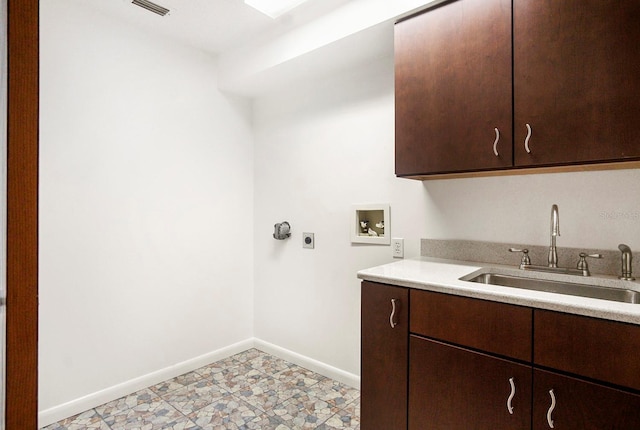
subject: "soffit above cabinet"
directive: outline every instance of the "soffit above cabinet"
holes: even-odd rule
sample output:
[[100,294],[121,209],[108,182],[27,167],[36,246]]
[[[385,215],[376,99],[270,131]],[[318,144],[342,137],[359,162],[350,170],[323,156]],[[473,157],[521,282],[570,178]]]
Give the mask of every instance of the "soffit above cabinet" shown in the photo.
[[352,0],[339,7],[313,20],[272,37],[254,40],[226,51],[220,56],[219,69],[219,85],[221,89],[249,96],[253,96],[276,90],[299,80],[307,80],[321,77],[378,58],[393,56],[393,24],[400,18],[425,7],[435,1],[415,0]]
[[133,4],[130,0],[57,0],[56,7],[90,7],[94,12],[110,15],[164,38],[170,38],[217,56],[219,65],[218,84],[222,90],[250,97],[279,89],[296,81],[318,78],[375,59],[393,55],[393,22],[431,4],[433,0],[315,0],[308,1],[275,19],[266,16],[240,0],[152,0],[170,11],[166,16],[160,16]]

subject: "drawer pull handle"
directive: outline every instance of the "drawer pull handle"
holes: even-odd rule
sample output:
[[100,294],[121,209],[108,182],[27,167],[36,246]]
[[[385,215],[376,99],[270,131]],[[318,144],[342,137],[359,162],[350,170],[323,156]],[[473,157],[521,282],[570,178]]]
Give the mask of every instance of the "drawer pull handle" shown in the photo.
[[509,413],[509,414],[513,415],[514,411],[512,404],[512,399],[514,398],[516,391],[515,383],[513,377],[509,379],[509,383],[511,387],[511,392],[507,400],[507,409]]
[[499,139],[500,136],[498,128],[494,128],[496,135],[495,142],[494,140],[493,147],[493,151],[495,155],[495,156],[499,156],[499,154],[497,150],[497,146]]
[[391,328],[395,328],[396,325],[397,327],[397,322],[394,321],[396,310],[396,299],[391,299],[392,309],[389,319],[389,321]]
[[529,141],[531,137],[532,133],[532,131],[531,127],[527,122],[526,126],[527,130],[527,135],[525,139],[524,146],[525,144],[525,149],[527,153],[531,153],[531,151],[529,145]]
[[554,428],[554,422],[552,418],[552,412],[554,411],[556,404],[556,400],[555,395],[553,390],[552,388],[549,392],[551,399],[551,403],[550,407],[547,412],[547,421],[550,428]]

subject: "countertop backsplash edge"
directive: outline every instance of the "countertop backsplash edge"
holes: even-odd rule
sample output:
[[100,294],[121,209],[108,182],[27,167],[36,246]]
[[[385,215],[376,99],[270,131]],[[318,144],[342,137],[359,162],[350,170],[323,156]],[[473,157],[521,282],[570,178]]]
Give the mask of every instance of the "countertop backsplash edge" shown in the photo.
[[[528,249],[533,265],[546,265],[549,247],[545,246],[510,243],[486,242],[480,241],[441,239],[430,239],[422,238],[420,256],[426,257],[465,261],[488,264],[496,264],[507,265],[516,267],[520,265],[521,253],[508,252],[508,248]],[[604,257],[600,259],[591,258],[587,260],[591,273],[604,275],[617,276],[621,275],[621,252],[617,249],[611,250],[575,248],[557,246],[558,266],[563,267],[575,268],[579,259],[579,254],[583,252],[590,254],[600,254]],[[632,260],[633,275],[640,278],[640,257]]]

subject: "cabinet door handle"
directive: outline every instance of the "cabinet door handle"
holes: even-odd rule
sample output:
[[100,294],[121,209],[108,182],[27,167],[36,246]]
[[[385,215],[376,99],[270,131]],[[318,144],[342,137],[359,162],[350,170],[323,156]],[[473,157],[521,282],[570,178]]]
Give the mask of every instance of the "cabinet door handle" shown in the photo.
[[515,396],[516,390],[514,379],[512,376],[509,380],[509,383],[511,388],[511,392],[507,400],[507,409],[509,413],[509,414],[513,415],[514,411],[512,404],[512,400]]
[[554,411],[556,404],[556,400],[555,395],[553,389],[549,390],[549,394],[551,398],[551,404],[547,412],[547,421],[550,428],[554,428],[554,422],[552,418],[552,412]]
[[495,156],[499,156],[499,154],[497,150],[497,145],[500,137],[499,130],[498,128],[494,128],[496,135],[495,142],[494,140],[493,147],[493,151],[495,155]]
[[391,328],[395,328],[396,325],[397,327],[397,322],[395,322],[396,304],[396,299],[391,299],[392,309],[389,319],[389,321]]
[[527,135],[525,139],[524,146],[525,144],[525,149],[527,153],[531,153],[531,151],[529,145],[529,141],[531,137],[532,133],[532,131],[531,127],[527,122],[526,126],[527,130]]

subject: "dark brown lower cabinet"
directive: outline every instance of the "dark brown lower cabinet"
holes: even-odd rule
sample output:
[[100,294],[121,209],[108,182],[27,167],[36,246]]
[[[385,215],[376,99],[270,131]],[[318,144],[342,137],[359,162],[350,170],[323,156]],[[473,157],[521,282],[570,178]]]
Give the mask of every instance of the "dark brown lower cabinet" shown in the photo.
[[552,428],[561,430],[640,430],[640,396],[589,382],[541,370],[534,370],[533,425],[533,430],[546,430]]
[[408,289],[363,281],[362,285],[361,342],[361,429],[366,430],[407,430],[407,378],[408,356],[408,326],[409,296]]
[[361,429],[367,430],[640,430],[640,326],[632,324],[530,308],[419,290],[414,290],[364,281],[362,290]]
[[631,324],[537,309],[534,312],[534,332],[533,341],[535,353],[535,362],[538,366],[588,378],[640,391],[640,326]]
[[511,430],[529,429],[531,416],[531,391],[532,367],[411,335],[410,341],[409,398],[409,430],[437,429],[442,430]]

